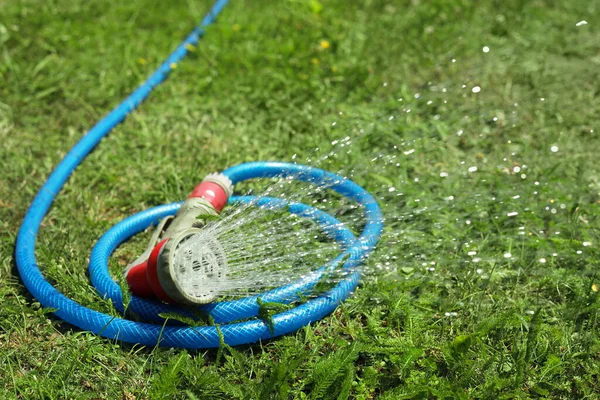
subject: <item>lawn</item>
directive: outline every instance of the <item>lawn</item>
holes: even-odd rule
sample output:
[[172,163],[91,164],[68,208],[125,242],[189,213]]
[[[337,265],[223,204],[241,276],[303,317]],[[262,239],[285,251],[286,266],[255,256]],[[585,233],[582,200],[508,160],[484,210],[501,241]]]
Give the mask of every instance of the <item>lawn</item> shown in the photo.
[[[130,214],[152,206],[183,199],[204,174],[252,160],[304,161],[322,159],[332,148],[337,154],[318,164],[333,171],[344,171],[377,196],[386,217],[385,236],[365,267],[367,273],[360,288],[330,316],[293,334],[258,344],[201,351],[142,347],[108,340],[61,322],[29,295],[19,278],[13,256],[16,234],[28,206],[47,176],[82,135],[144,80],[204,16],[210,1],[63,1],[13,0],[0,3],[0,280],[0,398],[220,399],[600,398],[600,303],[598,299],[600,252],[600,126],[600,3],[592,1],[340,0],[232,1],[196,48],[138,110],[108,136],[74,173],[44,221],[38,238],[37,257],[45,276],[63,293],[89,307],[118,316],[110,303],[100,298],[89,283],[86,266],[92,245],[106,229]],[[110,265],[117,274],[133,254],[121,248]],[[333,142],[350,137],[349,153]]]

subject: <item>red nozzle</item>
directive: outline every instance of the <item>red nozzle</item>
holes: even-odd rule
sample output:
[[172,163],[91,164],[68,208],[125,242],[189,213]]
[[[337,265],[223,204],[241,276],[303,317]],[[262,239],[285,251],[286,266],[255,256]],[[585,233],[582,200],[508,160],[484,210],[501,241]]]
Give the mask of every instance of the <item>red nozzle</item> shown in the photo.
[[147,260],[143,262],[130,268],[126,275],[126,279],[131,291],[134,295],[147,298],[149,297],[153,297],[154,294],[146,276],[147,268]]
[[131,291],[134,295],[147,298],[156,297],[164,301],[172,303],[173,301],[167,294],[162,287],[159,280],[157,269],[157,260],[161,250],[165,244],[170,239],[165,239],[157,244],[152,251],[148,260],[133,267],[128,271],[126,278]]
[[157,238],[162,236],[163,240],[153,247],[147,260],[127,269],[126,278],[133,294],[142,297],[155,297],[167,302],[181,301],[196,304],[202,304],[213,297],[206,295],[200,299],[181,292],[181,289],[172,276],[171,266],[173,256],[178,244],[187,237],[198,231],[198,217],[202,215],[214,215],[223,210],[233,192],[233,185],[230,179],[224,174],[213,173],[206,176],[203,180],[193,191],[172,220],[163,219],[150,243],[156,243]]

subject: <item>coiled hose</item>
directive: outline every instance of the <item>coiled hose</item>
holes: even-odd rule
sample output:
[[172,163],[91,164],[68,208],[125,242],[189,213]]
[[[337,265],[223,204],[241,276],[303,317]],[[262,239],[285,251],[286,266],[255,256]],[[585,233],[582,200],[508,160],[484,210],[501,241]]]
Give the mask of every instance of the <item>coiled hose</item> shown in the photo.
[[[356,287],[360,278],[360,264],[377,244],[383,227],[383,217],[377,202],[369,193],[354,182],[333,173],[302,165],[276,162],[254,162],[237,165],[222,172],[234,183],[256,178],[288,177],[328,187],[361,205],[366,222],[361,234],[357,239],[347,227],[331,215],[307,205],[274,198],[232,197],[229,202],[251,202],[277,208],[287,207],[290,212],[311,219],[320,225],[326,233],[342,245],[343,253],[308,277],[257,296],[206,305],[200,310],[212,316],[217,325],[197,327],[166,325],[159,314],[166,312],[188,313],[187,310],[132,296],[126,308],[123,302],[123,294],[120,287],[108,274],[108,260],[113,251],[124,241],[177,211],[181,203],[168,204],[145,210],[122,221],[107,231],[92,249],[89,268],[92,283],[101,295],[110,299],[119,311],[130,311],[147,321],[157,322],[157,324],[127,320],[90,309],[64,296],[45,279],[36,263],[35,248],[37,235],[42,221],[54,200],[74,170],[103,138],[144,100],[154,88],[165,80],[174,64],[184,58],[190,45],[196,45],[204,33],[203,28],[212,23],[228,1],[218,0],[199,26],[194,30],[145,82],[97,124],[74,146],[51,174],[35,197],[26,214],[18,234],[15,253],[18,271],[27,289],[45,307],[55,309],[54,314],[68,323],[108,338],[151,346],[158,345],[167,347],[198,348],[219,347],[221,340],[230,345],[250,343],[292,332],[331,313]],[[259,310],[258,297],[266,302],[290,302],[300,293],[307,291],[317,283],[322,273],[341,262],[349,273],[330,290],[296,307],[273,316],[271,326],[259,319],[235,322],[256,316]]]

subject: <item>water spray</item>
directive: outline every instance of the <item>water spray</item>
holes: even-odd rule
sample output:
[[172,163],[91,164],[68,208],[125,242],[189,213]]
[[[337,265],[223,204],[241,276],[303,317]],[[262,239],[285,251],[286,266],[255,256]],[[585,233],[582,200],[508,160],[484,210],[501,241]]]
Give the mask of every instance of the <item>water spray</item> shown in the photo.
[[[109,229],[98,241],[92,251],[88,268],[92,284],[103,298],[109,299],[119,312],[133,314],[147,323],[116,317],[88,308],[63,295],[45,279],[37,264],[35,253],[37,234],[43,220],[56,197],[74,170],[106,135],[149,96],[152,90],[166,79],[171,71],[204,34],[204,27],[212,23],[228,1],[217,0],[198,28],[194,30],[145,82],[97,124],[69,151],[38,192],[27,212],[18,234],[15,253],[18,271],[27,289],[44,307],[51,308],[56,316],[73,325],[111,339],[151,346],[194,348],[219,347],[223,342],[232,345],[247,344],[289,333],[326,316],[354,291],[360,280],[362,263],[376,246],[383,228],[383,216],[375,198],[359,185],[342,176],[310,166],[278,162],[253,162],[236,165],[218,174],[208,175],[185,202],[161,205],[130,216]],[[316,223],[331,238],[341,245],[342,252],[311,273],[292,282],[257,295],[244,297],[236,300],[216,301],[228,278],[227,256],[218,240],[205,229],[207,219],[218,214],[226,204],[244,204],[248,206],[283,210]],[[232,196],[235,183],[257,178],[282,178],[301,181],[332,190],[358,204],[366,221],[361,233],[357,238],[347,226],[325,211],[305,204],[274,197]],[[127,267],[125,274],[132,294],[126,296],[121,287],[108,271],[108,260],[118,246],[152,226],[156,227],[146,251]],[[292,303],[317,285],[322,277],[334,269],[341,269],[346,272],[334,286],[324,292],[272,317],[269,324],[257,318],[260,302]],[[198,312],[210,316],[215,326],[191,326],[171,325],[164,313],[194,315]]]

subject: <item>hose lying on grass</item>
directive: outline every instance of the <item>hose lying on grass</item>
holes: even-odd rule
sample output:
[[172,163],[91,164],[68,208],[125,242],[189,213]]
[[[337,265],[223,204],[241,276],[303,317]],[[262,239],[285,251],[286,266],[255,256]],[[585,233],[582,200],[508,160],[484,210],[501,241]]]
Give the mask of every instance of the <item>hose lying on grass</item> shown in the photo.
[[[377,244],[383,227],[383,218],[377,202],[367,191],[348,179],[316,168],[294,164],[271,162],[242,163],[223,172],[234,184],[248,179],[286,176],[319,185],[325,185],[361,205],[367,223],[357,239],[347,227],[329,214],[301,203],[289,203],[281,199],[265,198],[257,199],[259,204],[277,207],[287,207],[290,212],[317,222],[328,234],[342,245],[344,252],[321,268],[321,272],[329,266],[341,263],[350,272],[330,290],[293,308],[275,315],[269,323],[260,319],[251,319],[244,322],[232,322],[257,316],[260,301],[270,302],[287,301],[295,293],[305,291],[318,282],[319,273],[259,295],[238,300],[213,303],[201,307],[202,312],[211,315],[217,325],[197,327],[185,326],[166,326],[159,314],[166,312],[186,312],[177,307],[133,296],[127,304],[127,310],[157,324],[133,321],[111,316],[88,308],[64,296],[45,279],[36,263],[35,250],[37,234],[42,222],[54,200],[72,173],[101,140],[145,99],[155,87],[164,81],[175,64],[185,57],[189,46],[197,44],[204,33],[203,28],[212,23],[228,1],[218,0],[200,24],[177,48],[144,83],[90,130],[69,152],[52,173],[37,194],[27,212],[18,234],[16,246],[16,260],[19,273],[27,289],[45,307],[52,308],[58,317],[82,329],[126,342],[170,347],[197,348],[218,347],[222,341],[230,345],[250,343],[292,332],[331,313],[355,288],[360,278],[360,264]],[[108,274],[108,260],[113,251],[124,241],[177,211],[182,203],[174,203],[145,210],[122,221],[106,232],[92,250],[89,268],[92,282],[101,295],[111,299],[117,310],[125,311],[122,289]],[[254,197],[231,197],[230,202],[252,202]]]

